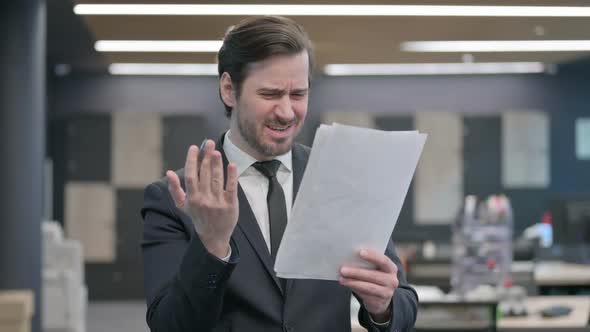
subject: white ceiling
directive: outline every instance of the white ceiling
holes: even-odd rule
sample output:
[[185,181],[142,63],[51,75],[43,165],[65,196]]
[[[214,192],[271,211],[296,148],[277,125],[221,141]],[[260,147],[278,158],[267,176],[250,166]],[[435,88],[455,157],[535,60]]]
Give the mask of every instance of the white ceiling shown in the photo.
[[[317,63],[321,65],[329,63],[410,63],[461,62],[463,53],[410,53],[399,50],[402,41],[439,40],[590,40],[590,17],[577,18],[513,17],[308,17],[292,17],[307,30],[315,45]],[[235,16],[81,16],[95,40],[212,40],[221,39],[227,27],[239,21],[243,17]],[[520,1],[498,0],[447,1],[443,0],[367,1],[321,1],[327,4],[413,4],[504,5],[529,5],[590,6],[589,1],[558,1],[526,0]],[[215,63],[215,53],[104,53],[106,64],[116,62]],[[518,53],[474,53],[474,61],[481,62],[538,61],[548,63],[563,63],[590,56],[590,52],[522,52]],[[163,1],[146,0],[142,1],[125,1],[125,3],[213,3],[209,1]],[[296,1],[282,1],[281,4],[292,3],[296,4],[317,3],[310,1],[300,0]],[[82,0],[74,3],[112,3],[112,1],[92,1]],[[239,1],[240,4],[265,2],[265,1]],[[237,3],[234,1],[216,1],[215,3]]]

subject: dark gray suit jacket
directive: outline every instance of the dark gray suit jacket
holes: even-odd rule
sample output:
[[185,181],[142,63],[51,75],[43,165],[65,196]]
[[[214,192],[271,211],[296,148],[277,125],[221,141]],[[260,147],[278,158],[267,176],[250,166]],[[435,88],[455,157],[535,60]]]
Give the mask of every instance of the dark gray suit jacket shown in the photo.
[[[239,221],[231,239],[232,256],[227,263],[208,253],[195,232],[190,218],[175,206],[167,188],[167,182],[165,178],[149,185],[145,191],[144,206],[141,212],[144,219],[144,237],[142,245],[144,262],[145,286],[147,305],[147,323],[152,331],[163,332],[231,331],[250,332],[303,332],[350,331],[350,290],[333,281],[307,280],[287,280],[285,289],[281,289],[281,284],[275,276],[272,260],[256,220],[243,191],[239,187]],[[394,294],[392,309],[392,319],[388,327],[382,330],[393,332],[409,331],[415,322],[417,311],[417,295],[407,282],[391,240],[385,252],[399,268],[398,278],[401,284]],[[293,167],[293,188],[295,197],[309,156],[309,148],[296,144],[292,149]],[[359,322],[371,331],[382,331],[371,323],[367,312],[362,308],[359,314]],[[178,173],[184,188],[184,173],[181,169]],[[228,162],[222,151],[225,170]],[[216,146],[224,146],[221,139]]]

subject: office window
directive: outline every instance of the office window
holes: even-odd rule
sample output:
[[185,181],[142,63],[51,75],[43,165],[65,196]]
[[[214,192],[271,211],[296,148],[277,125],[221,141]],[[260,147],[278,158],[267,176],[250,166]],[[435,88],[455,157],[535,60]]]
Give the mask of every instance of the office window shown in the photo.
[[421,112],[416,114],[415,121],[417,130],[428,135],[415,175],[414,206],[416,224],[447,224],[454,220],[463,200],[463,128],[461,115],[456,113],[436,112]]
[[329,111],[323,113],[321,117],[321,122],[327,124],[338,123],[346,125],[368,128],[375,128],[375,121],[373,115],[367,112],[356,112],[334,111]]
[[576,140],[576,155],[577,159],[582,160],[590,160],[590,118],[578,118],[576,121]]
[[510,111],[502,114],[502,183],[505,188],[513,189],[520,188],[548,188],[550,181],[549,148],[549,120],[546,113],[538,111]]
[[162,134],[161,115],[150,113],[150,114],[127,112],[117,112],[112,114],[112,160],[111,167],[112,183],[118,187],[133,188],[143,188],[154,180],[163,176],[162,157]]

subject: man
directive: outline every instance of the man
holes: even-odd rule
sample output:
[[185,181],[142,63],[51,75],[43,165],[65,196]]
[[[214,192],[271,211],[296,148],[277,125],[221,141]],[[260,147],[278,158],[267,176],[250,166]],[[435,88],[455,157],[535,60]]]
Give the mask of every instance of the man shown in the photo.
[[288,280],[277,278],[273,269],[275,255],[309,155],[309,149],[293,141],[303,125],[307,111],[312,65],[311,43],[302,28],[291,20],[279,16],[245,19],[227,33],[218,55],[220,96],[230,120],[230,129],[216,143],[210,140],[205,144],[203,160],[199,158],[199,148],[191,146],[188,151],[185,168],[176,172],[168,171],[165,178],[148,186],[145,193],[143,250],[145,270],[145,285],[148,308],[147,321],[152,331],[299,331],[303,332],[350,331],[350,297],[352,291],[362,304],[359,316],[360,323],[371,331],[408,331],[414,325],[417,309],[417,297],[413,289],[408,286],[391,241],[385,254],[363,249],[361,257],[376,266],[375,270],[343,266],[339,282],[312,280]]

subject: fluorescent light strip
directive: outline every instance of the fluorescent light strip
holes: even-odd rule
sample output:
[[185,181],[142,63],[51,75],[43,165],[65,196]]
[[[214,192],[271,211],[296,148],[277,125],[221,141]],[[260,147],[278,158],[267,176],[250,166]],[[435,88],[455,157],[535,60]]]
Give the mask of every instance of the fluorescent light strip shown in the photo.
[[104,52],[218,52],[221,47],[223,42],[219,40],[204,40],[184,41],[166,40],[162,41],[148,40],[100,40],[95,43],[95,51]]
[[541,51],[545,52],[566,51],[590,51],[590,40],[517,40],[513,41],[417,41],[405,42],[401,44],[401,50],[408,52],[534,52]]
[[452,75],[475,74],[510,74],[543,73],[545,69],[544,63],[534,62],[489,62],[487,63],[444,63],[404,64],[329,64],[324,67],[324,73],[329,76],[377,76],[400,75]]
[[493,17],[590,17],[590,6],[487,6],[429,5],[304,5],[222,4],[216,5],[208,4],[79,4],[74,6],[74,12],[79,15],[220,15],[224,16],[233,15],[247,16],[252,15],[322,16],[462,16]]
[[218,74],[217,64],[182,64],[160,63],[114,63],[109,66],[109,73],[113,75],[167,75],[190,76],[217,76]]

